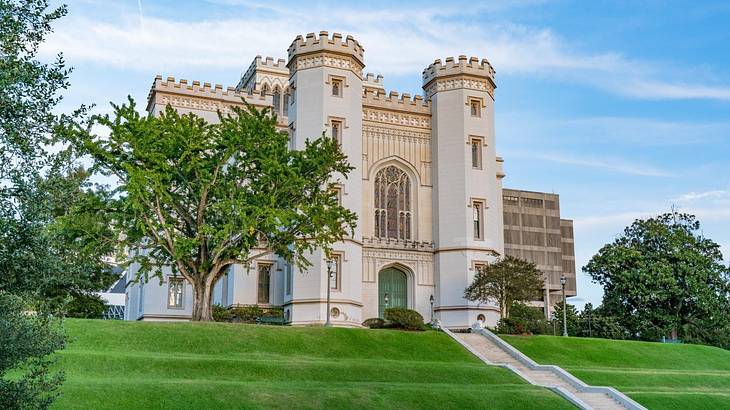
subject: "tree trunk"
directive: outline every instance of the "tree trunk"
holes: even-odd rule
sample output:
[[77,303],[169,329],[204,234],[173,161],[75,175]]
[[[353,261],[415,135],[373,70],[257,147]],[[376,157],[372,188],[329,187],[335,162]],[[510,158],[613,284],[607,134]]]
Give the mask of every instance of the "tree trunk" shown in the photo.
[[213,321],[211,304],[212,292],[212,286],[207,285],[206,281],[200,281],[200,282],[192,284],[193,288],[193,302],[192,321]]

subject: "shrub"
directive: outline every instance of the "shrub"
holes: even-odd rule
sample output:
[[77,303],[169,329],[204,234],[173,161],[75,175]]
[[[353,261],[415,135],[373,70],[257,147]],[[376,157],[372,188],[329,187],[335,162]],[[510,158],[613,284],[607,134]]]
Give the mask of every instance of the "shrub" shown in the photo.
[[362,325],[371,329],[377,329],[385,327],[385,322],[383,319],[379,318],[367,318],[362,324]]
[[212,313],[214,321],[219,322],[229,322],[232,320],[233,316],[232,312],[228,309],[216,304],[212,307],[213,311]]
[[253,305],[251,306],[243,306],[234,308],[230,310],[232,317],[232,321],[247,323],[255,323],[257,317],[283,317],[283,308],[263,308]]
[[424,321],[422,316],[414,310],[403,308],[387,308],[384,315],[386,321],[394,328],[400,328],[410,330],[424,330]]
[[106,308],[106,303],[100,296],[93,294],[78,293],[72,295],[73,299],[67,304],[66,308],[67,316],[74,318],[97,319],[102,318]]
[[497,333],[512,334],[543,334],[552,333],[549,326],[549,322],[545,318],[541,309],[528,306],[522,303],[514,303],[510,309],[510,316],[499,321],[496,328]]

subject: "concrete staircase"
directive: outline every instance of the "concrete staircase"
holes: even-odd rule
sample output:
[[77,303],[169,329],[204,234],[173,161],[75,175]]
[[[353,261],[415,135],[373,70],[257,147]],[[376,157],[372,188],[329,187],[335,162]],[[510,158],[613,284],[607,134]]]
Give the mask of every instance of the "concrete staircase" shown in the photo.
[[444,328],[444,331],[488,364],[499,365],[508,368],[532,384],[549,388],[561,395],[580,408],[602,410],[618,409],[645,410],[645,408],[613,388],[588,386],[561,368],[554,366],[539,365],[487,330],[475,330],[471,333],[453,333]]

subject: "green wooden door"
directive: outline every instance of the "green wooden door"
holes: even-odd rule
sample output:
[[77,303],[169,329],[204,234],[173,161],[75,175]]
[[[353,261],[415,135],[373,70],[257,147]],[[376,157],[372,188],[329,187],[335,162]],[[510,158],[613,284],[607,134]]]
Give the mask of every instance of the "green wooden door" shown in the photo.
[[[380,272],[378,284],[379,296],[379,317],[383,318],[385,308],[396,307],[407,308],[407,281],[405,273],[395,268],[387,268]],[[388,306],[385,305],[385,297],[387,293],[388,299]]]

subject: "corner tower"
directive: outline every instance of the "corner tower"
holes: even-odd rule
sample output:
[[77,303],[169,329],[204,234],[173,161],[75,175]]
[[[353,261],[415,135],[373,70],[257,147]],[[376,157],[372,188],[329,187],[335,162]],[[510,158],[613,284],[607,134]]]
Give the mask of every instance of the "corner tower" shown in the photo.
[[[292,94],[289,110],[289,126],[292,148],[303,149],[306,140],[319,138],[324,133],[337,138],[350,163],[356,167],[346,178],[335,176],[342,205],[358,215],[358,225],[352,237],[334,245],[335,259],[339,264],[333,279],[329,280],[323,251],[317,251],[308,258],[313,265],[307,272],[293,272],[291,292],[285,296],[284,305],[293,324],[324,323],[329,313],[332,324],[343,326],[359,326],[362,321],[362,243],[361,221],[362,217],[362,173],[360,165],[362,158],[362,71],[364,67],[364,49],[354,38],[335,33],[330,37],[325,30],[316,35],[310,32],[305,39],[298,35],[288,49],[289,88]],[[327,286],[331,287],[331,309],[327,313],[326,304]]]
[[490,325],[495,325],[499,317],[499,310],[495,305],[470,302],[463,298],[464,289],[471,283],[479,265],[490,263],[503,254],[502,177],[502,159],[496,156],[494,125],[494,70],[486,59],[481,60],[460,55],[457,59],[447,58],[444,64],[438,59],[423,71],[423,87],[426,98],[431,100],[432,125],[432,157],[434,173],[433,182],[433,232],[435,240],[434,264],[436,287],[435,311],[443,325],[451,327],[468,327],[480,318]]

